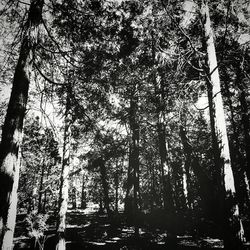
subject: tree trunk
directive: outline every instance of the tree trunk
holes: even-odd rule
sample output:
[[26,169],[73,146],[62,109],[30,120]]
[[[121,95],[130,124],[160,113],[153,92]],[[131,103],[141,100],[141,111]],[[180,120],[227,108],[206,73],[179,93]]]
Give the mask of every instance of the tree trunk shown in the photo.
[[[223,210],[224,214],[222,223],[223,231],[224,249],[242,249],[242,245],[244,233],[241,221],[239,215],[239,208],[237,203],[235,200],[235,189],[233,173],[232,171],[228,140],[226,128],[225,116],[223,108],[223,102],[221,92],[220,81],[217,62],[214,42],[212,29],[210,21],[209,11],[207,3],[203,3],[202,6],[201,13],[204,21],[205,39],[208,59],[209,73],[209,79],[211,84],[212,96],[212,101],[214,105],[214,116],[210,116],[210,121],[214,119],[215,131],[217,138],[218,147],[221,151],[217,151],[220,155],[220,159],[215,158],[217,162],[216,166],[221,166],[224,174],[225,204],[223,201]],[[213,153],[217,154],[217,152]],[[211,110],[211,104],[210,107]]]
[[77,201],[76,192],[76,188],[74,185],[72,188],[72,209],[76,209],[77,207]]
[[27,23],[26,24],[26,33],[24,34],[20,50],[18,62],[15,70],[12,89],[7,111],[4,124],[2,131],[2,139],[0,147],[0,181],[1,185],[0,192],[0,247],[2,247],[4,237],[7,231],[7,225],[8,215],[10,211],[10,197],[15,197],[16,194],[11,192],[16,190],[13,188],[14,178],[14,174],[19,171],[18,158],[18,151],[22,141],[23,122],[25,114],[28,96],[28,92],[30,81],[29,75],[32,62],[32,50],[34,54],[35,42],[37,40],[37,36],[36,32],[41,21],[42,17],[43,0],[32,0],[30,6]]
[[69,177],[70,157],[70,151],[71,143],[70,145],[71,133],[71,125],[70,102],[70,93],[71,89],[69,84],[67,87],[67,95],[65,115],[65,121],[63,145],[63,157],[61,173],[60,182],[59,205],[58,227],[57,230],[58,241],[57,246],[57,250],[65,250],[66,248],[65,236],[66,224],[66,217],[68,202]]
[[[115,188],[115,209],[116,213],[118,213],[118,209],[119,193],[119,175],[118,170],[115,172],[114,180]],[[116,167],[117,167],[117,170],[118,168],[118,163]]]
[[186,204],[188,209],[192,209],[193,207],[193,203],[192,203],[188,187],[187,176],[186,169],[185,171],[185,167],[183,164],[182,168],[183,172],[182,179],[184,196],[185,196]]
[[[240,139],[239,141],[240,136],[239,132],[237,130],[237,126],[235,120],[235,112],[233,107],[233,103],[231,97],[231,93],[228,84],[227,79],[229,82],[230,78],[231,77],[226,74],[224,85],[225,90],[225,94],[229,108],[230,112],[230,118],[232,129],[232,138],[233,142],[230,144],[231,148],[231,151],[232,167],[235,181],[237,198],[239,202],[240,210],[244,210],[246,203],[249,204],[250,199],[248,191],[248,187],[249,183],[245,177],[246,173],[247,170],[248,172],[248,164],[245,160],[241,152],[240,147]],[[240,77],[239,71],[236,77],[236,84],[237,86],[237,82],[242,80]],[[246,152],[246,155],[250,153]]]
[[132,147],[132,143],[130,143],[129,148],[129,156],[128,169],[127,176],[126,189],[125,204],[125,208],[124,208],[126,216],[128,219],[133,216],[131,214],[133,210],[132,206],[133,192],[133,170],[131,161],[132,157],[131,153]]
[[42,211],[42,203],[43,187],[44,178],[45,168],[45,162],[43,159],[43,162],[41,166],[41,171],[40,182],[38,194],[39,194],[38,201],[38,213],[41,213]]
[[240,100],[241,113],[241,117],[243,128],[245,149],[246,157],[246,161],[245,168],[246,174],[248,178],[248,185],[250,185],[250,139],[250,127],[249,116],[248,109],[249,111],[249,106],[247,102],[247,98],[246,89],[244,85],[243,87],[243,82],[242,69],[240,68],[237,73],[237,76],[236,83],[240,91],[239,102]]
[[81,208],[84,209],[86,208],[86,199],[85,184],[85,176],[83,173],[82,181],[82,185],[81,200]]
[[98,164],[100,168],[101,178],[102,185],[103,189],[104,199],[104,206],[109,217],[110,217],[111,214],[109,200],[109,188],[107,180],[107,175],[106,168],[104,160],[100,158],[99,160],[98,158],[99,163]]
[[214,204],[214,194],[212,189],[213,185],[211,180],[208,177],[205,172],[200,165],[198,157],[193,150],[193,149],[188,139],[186,133],[186,129],[184,128],[183,121],[180,126],[180,135],[183,147],[186,162],[184,163],[187,164],[191,164],[188,166],[192,167],[192,169],[196,177],[197,177],[200,189],[199,190],[199,194],[201,198],[201,204],[203,209],[208,216],[214,218],[212,219],[216,220],[215,215],[215,210],[213,206]]
[[[47,205],[47,196],[48,192],[47,187],[44,191],[44,195],[43,206],[42,212],[45,213],[46,213],[46,212],[49,208],[49,202]],[[50,165],[47,170],[47,175],[46,173],[47,180],[49,180],[50,172],[51,172],[51,168],[52,166]]]
[[164,115],[162,111],[159,115],[159,118],[157,126],[158,130],[159,149],[160,157],[161,171],[162,185],[163,197],[164,207],[168,212],[173,213],[174,211],[174,204],[172,192],[172,189],[170,181],[170,169],[167,157],[167,151],[165,129],[164,119],[163,117]]
[[[15,227],[16,218],[17,208],[17,194],[19,178],[19,168],[16,168],[15,172],[14,173],[14,180],[11,195],[10,200],[10,204],[7,221],[6,226],[7,229],[4,235],[2,246],[1,250],[5,250],[13,249],[13,239]],[[18,163],[16,163],[20,166],[21,165],[21,161],[20,154],[21,156],[20,152],[18,158]]]
[[127,217],[131,223],[132,222],[135,227],[135,236],[139,236],[138,214],[139,212],[139,131],[138,110],[138,100],[137,85],[135,88],[131,96],[130,103],[129,122],[131,133],[130,152],[129,156],[128,179],[128,183],[126,197],[126,206],[125,206]]

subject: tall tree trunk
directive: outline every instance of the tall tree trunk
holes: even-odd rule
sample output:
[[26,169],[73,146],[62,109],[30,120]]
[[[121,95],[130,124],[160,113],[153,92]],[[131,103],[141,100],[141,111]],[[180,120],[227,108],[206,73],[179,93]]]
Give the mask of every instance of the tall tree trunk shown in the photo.
[[166,140],[165,125],[165,116],[164,111],[160,108],[165,105],[161,101],[160,107],[158,107],[158,120],[157,127],[158,133],[159,151],[160,157],[161,173],[162,185],[163,197],[164,207],[169,213],[173,213],[174,211],[174,204],[172,192],[172,188],[170,180],[170,168],[168,160],[167,144]]
[[[46,213],[46,210],[50,208],[49,207],[47,203],[47,196],[48,192],[47,187],[44,191],[44,195],[43,206],[42,212],[45,213]],[[52,166],[50,165],[47,170],[47,172],[46,177],[48,181],[50,174]]]
[[[161,182],[162,186],[163,204],[164,208],[168,216],[168,223],[169,233],[168,231],[169,237],[174,241],[170,243],[175,243],[176,234],[176,230],[175,225],[176,221],[175,213],[176,213],[175,209],[173,192],[173,188],[171,183],[170,172],[170,165],[168,159],[168,150],[166,138],[166,116],[165,118],[166,113],[165,92],[166,92],[161,78],[156,72],[153,76],[154,85],[155,89],[155,94],[157,101],[156,107],[158,119],[157,124],[158,140],[160,160],[161,172]],[[154,47],[153,52],[154,54]]]
[[77,201],[76,192],[76,188],[74,185],[72,188],[72,209],[76,209],[77,207]]
[[63,150],[63,157],[60,181],[59,205],[59,209],[58,224],[57,233],[58,237],[57,250],[65,250],[66,248],[65,236],[66,226],[66,217],[68,202],[69,177],[70,159],[70,149],[71,145],[70,141],[71,137],[71,124],[72,120],[70,112],[70,97],[71,89],[70,84],[68,84],[67,89],[66,105],[64,121],[64,127]]
[[186,111],[184,110],[181,111],[180,120],[180,135],[183,147],[184,154],[185,158],[185,160],[183,168],[183,182],[184,192],[186,199],[188,208],[192,208],[191,188],[190,187],[191,183],[190,172],[192,157],[192,153],[191,151],[187,152],[190,148],[187,140],[186,129],[186,117],[184,113]]
[[138,109],[138,98],[137,87],[136,85],[130,99],[130,104],[129,121],[131,133],[130,152],[129,151],[128,183],[126,197],[126,202],[125,206],[127,215],[129,220],[134,224],[135,228],[135,232],[136,236],[139,236],[138,214],[139,212],[139,132]]
[[[237,203],[235,200],[235,191],[234,178],[231,166],[231,161],[230,157],[229,146],[226,128],[225,116],[223,106],[218,68],[212,29],[210,21],[209,11],[207,3],[202,3],[201,13],[203,18],[204,24],[206,46],[208,59],[209,73],[209,79],[211,84],[212,96],[212,101],[214,105],[214,116],[211,116],[210,119],[215,121],[215,132],[217,137],[217,141],[219,149],[220,159],[216,159],[217,161],[217,166],[221,166],[223,171],[224,177],[224,186],[225,204],[223,201],[223,211],[224,213],[222,225],[223,227],[224,249],[242,249],[242,244],[244,233],[241,220],[239,214],[239,208]],[[210,104],[210,110],[212,107]]]
[[128,219],[133,216],[132,215],[131,213],[133,209],[132,207],[133,191],[133,170],[131,161],[132,157],[131,152],[132,154],[132,144],[130,141],[129,150],[129,156],[127,176],[126,189],[125,203],[124,208],[126,216]]
[[118,213],[118,209],[119,193],[119,177],[118,166],[118,162],[116,166],[117,169],[115,173],[114,179],[115,189],[115,212]]
[[[239,141],[240,136],[238,131],[237,130],[237,126],[235,120],[235,111],[233,107],[233,103],[231,97],[232,96],[228,85],[228,80],[229,82],[230,78],[227,73],[226,75],[224,85],[227,101],[230,112],[230,118],[232,129],[232,139],[233,141],[230,146],[231,146],[231,151],[232,167],[235,181],[237,198],[239,202],[240,210],[244,210],[244,209],[247,203],[248,205],[250,200],[248,189],[249,182],[246,180],[245,175],[246,177],[246,172],[248,169],[248,164],[245,160],[240,149],[240,139]],[[239,79],[241,74],[238,73],[236,77],[236,84],[237,86],[237,82],[241,80],[242,79]],[[250,155],[250,153],[245,153]]]
[[109,187],[107,179],[107,173],[105,164],[104,160],[100,158],[99,160],[98,158],[98,164],[100,168],[101,178],[102,185],[104,197],[104,206],[109,217],[110,217],[111,214],[109,200]]
[[[4,235],[2,246],[1,250],[6,250],[13,249],[13,239],[15,227],[16,218],[17,208],[17,194],[19,178],[19,168],[16,168],[16,169],[14,173],[14,180],[11,195],[10,200],[10,204],[7,221],[6,226],[7,229]],[[20,162],[20,166],[21,164],[21,155],[19,152],[18,161],[18,166]]]
[[195,153],[187,137],[186,130],[184,126],[184,125],[183,121],[180,126],[180,135],[183,146],[183,149],[186,161],[188,161],[188,165],[189,164],[198,180],[199,186],[200,187],[199,192],[201,198],[201,202],[203,210],[205,211],[207,215],[215,219],[214,206],[214,193],[212,189],[213,185],[211,180],[210,180],[202,167],[199,162],[198,156]]
[[192,209],[193,208],[193,204],[191,200],[191,196],[189,192],[187,178],[188,180],[184,164],[182,167],[182,169],[183,173],[182,178],[184,196],[185,196],[186,204],[188,209]]
[[249,112],[249,106],[247,102],[247,96],[246,91],[247,91],[245,86],[244,85],[244,79],[242,69],[243,66],[241,66],[240,69],[238,69],[236,80],[236,84],[238,87],[240,91],[239,99],[240,103],[241,113],[241,117],[243,128],[244,138],[244,142],[246,157],[246,161],[245,168],[246,174],[248,178],[248,185],[250,185],[250,138],[250,131]]
[[14,174],[19,171],[18,158],[18,151],[22,141],[23,122],[25,114],[28,96],[28,92],[30,81],[29,75],[32,62],[32,51],[35,52],[35,41],[37,40],[37,36],[36,32],[41,21],[42,17],[43,0],[32,0],[30,6],[27,23],[20,50],[18,62],[15,70],[12,89],[4,124],[2,131],[2,139],[0,147],[0,181],[1,185],[0,192],[0,247],[2,247],[4,237],[7,230],[8,213],[10,212],[10,197],[16,196],[11,192],[16,190],[13,188],[14,178]]
[[86,198],[85,183],[85,175],[83,174],[82,180],[82,184],[81,199],[81,208],[84,209],[86,208]]
[[42,203],[43,187],[44,178],[45,168],[45,160],[43,160],[43,162],[41,166],[41,171],[40,182],[38,194],[39,195],[38,200],[38,213],[41,213],[42,211]]

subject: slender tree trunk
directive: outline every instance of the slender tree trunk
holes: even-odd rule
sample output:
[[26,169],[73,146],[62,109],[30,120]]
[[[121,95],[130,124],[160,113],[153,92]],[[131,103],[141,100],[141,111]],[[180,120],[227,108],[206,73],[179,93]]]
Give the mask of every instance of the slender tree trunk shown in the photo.
[[[4,235],[2,246],[2,250],[6,250],[13,249],[13,239],[15,227],[16,218],[17,208],[17,194],[19,178],[19,168],[16,168],[15,172],[14,173],[14,181],[11,194],[10,200],[10,204],[8,216],[6,226],[7,230]],[[19,152],[18,163],[16,164],[21,165],[21,155]]]
[[82,180],[82,184],[81,199],[81,208],[84,209],[86,208],[86,199],[85,184],[85,175],[83,174]]
[[183,123],[181,123],[180,128],[180,135],[183,146],[183,147],[185,158],[188,162],[198,180],[199,186],[200,186],[199,195],[200,193],[202,203],[201,203],[203,208],[207,215],[211,217],[215,220],[214,205],[214,194],[212,189],[213,185],[212,183],[201,166],[199,162],[198,156],[195,153],[188,139],[186,134],[186,130],[184,127]]
[[182,167],[183,173],[182,178],[184,196],[185,196],[186,204],[188,209],[192,209],[192,203],[190,195],[188,188],[187,176],[184,164]]
[[[118,169],[115,174],[114,180],[115,184],[115,209],[116,213],[118,213],[118,209],[119,193],[119,176]],[[118,168],[118,163],[117,165],[117,170]]]
[[129,157],[128,168],[127,177],[126,188],[125,205],[125,209],[124,207],[125,213],[128,219],[133,216],[131,215],[133,208],[132,208],[133,190],[133,170],[131,161],[132,157],[131,152],[132,154],[132,143],[130,143],[129,148]]
[[207,3],[203,3],[202,6],[201,13],[204,21],[204,25],[206,45],[208,59],[209,73],[212,90],[212,101],[214,105],[214,116],[211,116],[210,119],[215,121],[215,129],[217,140],[220,150],[220,158],[216,165],[218,166],[222,166],[224,176],[225,200],[225,204],[223,201],[224,220],[222,223],[223,228],[224,246],[225,249],[242,249],[242,244],[244,233],[241,221],[239,215],[239,208],[237,203],[235,200],[235,190],[234,179],[231,164],[230,154],[226,128],[225,117],[223,106],[223,102],[221,92],[220,81],[217,62],[214,42],[212,29],[210,21],[209,11]]
[[[240,149],[240,140],[239,142],[240,135],[238,131],[237,130],[237,126],[235,120],[235,112],[233,107],[233,103],[231,97],[231,93],[228,84],[227,80],[228,81],[230,80],[228,75],[225,76],[227,76],[224,83],[226,97],[230,112],[230,119],[233,133],[232,134],[232,138],[233,142],[231,144],[231,151],[232,167],[234,175],[235,182],[236,188],[236,192],[240,207],[240,210],[243,209],[250,200],[248,189],[248,184],[249,184],[245,177],[247,169],[248,169],[248,165],[243,156]],[[239,75],[236,77],[236,81],[240,80]]]
[[[46,211],[48,208],[49,207],[45,205],[49,205],[47,203],[47,196],[48,192],[47,187],[44,191],[44,195],[43,206],[42,212],[45,213],[46,213]],[[46,176],[47,180],[49,179],[51,168],[53,166],[49,166],[47,172]]]
[[242,69],[240,68],[237,73],[237,76],[236,83],[240,91],[239,102],[240,100],[241,114],[241,118],[243,127],[244,139],[246,158],[246,165],[245,169],[248,180],[248,185],[250,185],[250,139],[250,128],[249,110],[249,106],[247,102],[247,96],[245,87],[243,86],[243,82]]
[[31,194],[29,206],[27,212],[28,214],[35,210],[36,210],[37,206],[37,188],[38,184],[36,179],[36,182],[32,190],[32,193]]
[[190,187],[191,183],[190,172],[192,157],[192,153],[187,151],[191,148],[188,146],[190,146],[187,141],[186,128],[186,117],[184,113],[186,111],[184,110],[181,111],[180,122],[180,136],[182,141],[185,159],[185,160],[183,168],[183,182],[184,192],[186,199],[188,208],[192,208],[191,189]]
[[77,207],[77,201],[76,192],[76,188],[74,185],[72,188],[72,209],[76,209]]
[[26,24],[26,33],[24,34],[20,50],[18,62],[15,70],[12,89],[4,124],[2,131],[2,139],[0,147],[0,202],[0,247],[2,247],[4,237],[7,231],[7,225],[8,215],[10,211],[10,197],[14,197],[16,194],[12,194],[14,181],[14,174],[19,171],[18,158],[18,151],[22,141],[23,122],[25,114],[30,80],[29,76],[32,59],[32,53],[35,49],[35,40],[37,40],[37,36],[36,32],[41,21],[42,17],[43,0],[32,0],[30,6],[27,23]]
[[40,182],[38,194],[39,194],[38,201],[38,213],[41,213],[42,211],[42,203],[43,187],[44,178],[45,168],[45,162],[43,159],[43,162],[41,166],[41,171]]
[[167,157],[167,152],[166,141],[165,136],[166,138],[165,131],[165,127],[164,122],[160,119],[163,119],[163,114],[159,114],[158,131],[159,149],[161,164],[161,176],[162,180],[163,196],[164,207],[168,212],[173,213],[174,211],[174,204],[172,192],[172,189],[170,181],[170,169]]
[[100,194],[99,205],[99,212],[102,213],[103,213],[103,203],[101,195]]
[[135,236],[139,236],[138,214],[139,212],[139,131],[138,110],[138,97],[137,88],[136,86],[131,96],[130,103],[129,121],[131,133],[131,139],[129,156],[128,179],[128,183],[126,196],[125,211],[127,215],[128,220],[134,224],[135,228]]
[[104,206],[106,210],[109,217],[110,217],[111,214],[109,200],[109,186],[107,180],[107,175],[106,168],[104,160],[100,158],[99,160],[98,158],[100,170],[101,176],[101,180],[103,189],[104,199]]
[[134,216],[135,232],[136,236],[139,236],[138,214],[139,212],[139,123],[137,118],[138,114],[138,97],[136,92],[135,95],[131,100],[131,108],[132,112],[130,121],[131,123],[130,124],[132,132],[132,147],[131,158],[132,156],[131,162],[133,170],[134,189],[132,190],[134,191],[133,196],[133,204]]
[[71,125],[70,102],[70,93],[71,91],[70,84],[68,84],[67,89],[66,105],[64,126],[63,153],[63,157],[61,173],[60,182],[59,205],[59,209],[58,224],[57,233],[58,237],[57,250],[65,250],[66,248],[65,236],[66,226],[66,217],[68,202],[69,177],[70,159],[70,151],[71,143],[70,145],[71,133]]
[[151,173],[152,171],[151,176],[152,176],[151,185],[151,200],[150,198],[151,211],[153,211],[155,207],[156,204],[158,204],[157,199],[157,195],[155,185],[155,170],[153,165],[151,168]]
[[[172,191],[172,187],[170,181],[170,166],[168,160],[168,156],[166,136],[166,120],[165,116],[166,105],[165,101],[166,95],[166,91],[163,83],[162,78],[159,74],[158,69],[153,75],[153,80],[156,99],[157,100],[156,107],[157,114],[158,118],[157,125],[158,136],[159,150],[160,157],[161,175],[161,180],[163,200],[163,207],[169,212],[173,214],[174,212],[174,203]],[[152,55],[153,65],[155,65],[155,44],[154,37],[152,37],[153,42],[152,45]]]

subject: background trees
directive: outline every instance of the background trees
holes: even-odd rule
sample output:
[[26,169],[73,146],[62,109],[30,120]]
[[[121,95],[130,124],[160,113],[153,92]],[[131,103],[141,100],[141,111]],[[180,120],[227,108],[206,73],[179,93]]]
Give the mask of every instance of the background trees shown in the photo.
[[[39,119],[29,115],[25,123],[22,147],[22,164],[19,189],[19,211],[44,213],[48,211],[60,212],[62,220],[58,220],[58,225],[63,222],[60,233],[65,234],[66,207],[75,209],[99,203],[99,212],[106,212],[110,221],[114,221],[119,211],[125,210],[126,222],[134,227],[136,238],[140,236],[140,228],[148,223],[166,229],[171,242],[182,230],[190,232],[195,229],[190,225],[203,220],[213,227],[220,237],[224,237],[225,248],[238,247],[242,244],[243,235],[235,245],[228,243],[234,233],[243,234],[243,226],[248,224],[249,194],[249,100],[247,84],[249,80],[249,39],[248,33],[249,6],[245,3],[208,2],[201,6],[194,1],[168,1],[147,1],[45,1],[45,14],[39,22],[42,26],[45,39],[35,40],[33,34],[27,30],[23,39],[36,41],[36,54],[32,45],[26,53],[32,55],[32,80],[34,84],[31,89],[29,107],[40,106]],[[38,25],[38,21],[30,14],[27,18],[29,27]],[[238,222],[238,226],[228,223],[232,215]],[[57,120],[48,119],[50,111],[56,113]],[[38,4],[40,12],[42,2],[32,1],[30,7],[31,14],[33,4]],[[12,67],[6,67],[6,74],[10,74]],[[224,222],[219,219],[227,211]],[[6,124],[2,131],[3,139],[6,132]],[[155,214],[162,219],[151,220]],[[66,157],[66,148],[72,153]],[[225,235],[225,231],[232,232],[231,236]],[[179,221],[185,224],[180,230]],[[216,212],[220,203],[221,213]]]

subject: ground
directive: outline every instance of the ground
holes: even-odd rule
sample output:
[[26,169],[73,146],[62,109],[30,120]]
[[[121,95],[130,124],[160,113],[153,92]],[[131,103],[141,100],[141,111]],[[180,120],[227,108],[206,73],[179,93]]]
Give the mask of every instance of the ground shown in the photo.
[[[140,227],[139,233],[139,237],[135,237],[134,232],[134,227],[128,225],[126,221],[123,212],[113,216],[112,220],[110,221],[105,214],[101,214],[96,211],[96,207],[92,207],[84,210],[69,210],[67,216],[66,245],[68,250],[89,249],[112,250],[139,250],[150,249],[189,250],[214,249],[223,248],[222,240],[214,237],[199,235],[179,234],[177,237],[177,242],[173,242],[164,228],[153,226],[146,223]],[[25,226],[24,217],[19,215],[17,221],[16,236],[14,240],[15,245],[15,249],[34,249],[34,241],[27,237],[27,233],[24,229]],[[55,224],[53,220],[49,221],[49,226],[45,232],[44,242],[41,239],[39,243],[44,243],[44,250],[45,249],[55,249],[56,240],[55,233]],[[243,249],[250,250],[250,247],[247,243]],[[37,244],[36,249],[40,249]]]

